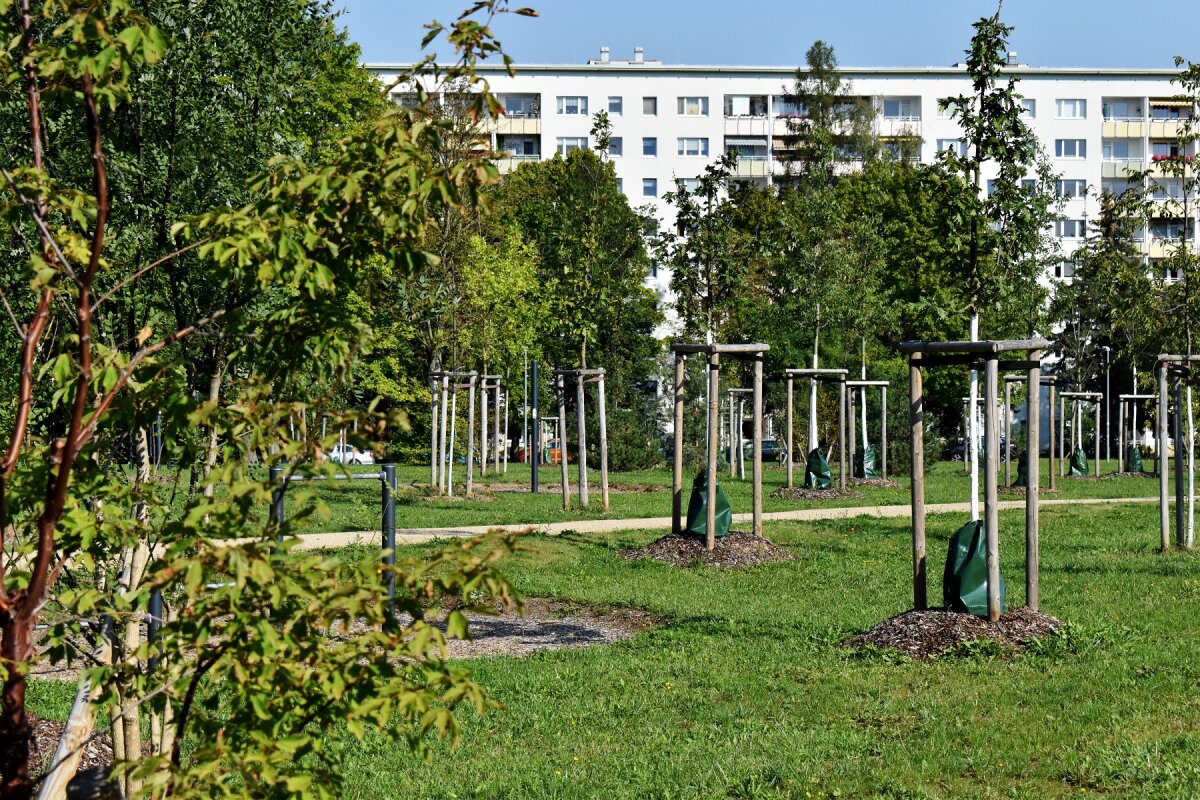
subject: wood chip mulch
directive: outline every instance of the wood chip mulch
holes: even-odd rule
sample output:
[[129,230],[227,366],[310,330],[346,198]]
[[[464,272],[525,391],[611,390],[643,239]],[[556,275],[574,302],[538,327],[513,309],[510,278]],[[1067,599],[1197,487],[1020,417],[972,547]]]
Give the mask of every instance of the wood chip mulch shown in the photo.
[[849,485],[854,486],[867,486],[879,488],[900,488],[900,485],[891,479],[875,478],[854,478],[849,481]]
[[621,550],[616,554],[622,559],[632,561],[647,558],[678,567],[689,567],[698,565],[727,568],[745,567],[763,563],[794,560],[794,556],[790,551],[773,543],[767,539],[748,533],[731,532],[727,536],[715,539],[714,551],[707,551],[703,537],[688,535],[669,534],[645,546]]
[[1118,472],[1114,471],[1109,473],[1104,474],[1101,479],[1105,480],[1125,478],[1135,478],[1139,477],[1148,478],[1157,478],[1156,474],[1151,471],[1134,471]]
[[986,640],[998,642],[1006,652],[1021,651],[1028,642],[1048,635],[1060,627],[1061,623],[1056,618],[1021,606],[1002,614],[997,624],[970,614],[937,609],[921,611],[910,610],[882,622],[865,632],[840,642],[839,647],[848,649],[869,646],[894,650],[906,656],[922,660],[933,658],[968,642]]
[[[32,762],[37,765],[37,771],[42,772],[52,766],[51,762],[65,726],[64,723],[40,718],[29,712],[29,717],[34,733],[32,745]],[[112,740],[106,732],[95,736],[85,745],[79,767],[80,770],[98,766],[108,766],[113,760]]]
[[[1016,496],[1023,497],[1027,494],[1026,487],[1003,486],[998,489],[1000,495]],[[1060,494],[1060,490],[1057,489],[1051,490],[1042,486],[1039,493],[1039,497],[1055,496]]]
[[861,492],[851,489],[844,490],[838,489],[806,489],[802,487],[795,487],[790,490],[786,487],[781,487],[770,493],[771,498],[793,500],[829,500],[845,498],[861,498],[865,496]]

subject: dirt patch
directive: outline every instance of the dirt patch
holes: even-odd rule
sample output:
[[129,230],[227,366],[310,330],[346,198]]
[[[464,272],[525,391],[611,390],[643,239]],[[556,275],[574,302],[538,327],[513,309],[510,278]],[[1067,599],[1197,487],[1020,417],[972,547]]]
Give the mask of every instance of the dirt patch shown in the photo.
[[[1005,496],[1013,496],[1024,497],[1027,492],[1026,487],[1003,486],[999,488],[998,493]],[[1039,497],[1050,497],[1059,495],[1060,491],[1057,489],[1052,490],[1042,487],[1039,492]]]
[[[65,727],[64,723],[40,718],[30,712],[28,716],[33,729],[33,737],[31,758],[35,773],[42,773],[52,766],[51,762]],[[80,763],[79,770],[100,766],[107,766],[112,762],[113,754],[111,738],[105,732],[93,736],[84,747]]]
[[1101,480],[1108,480],[1124,478],[1155,478],[1159,477],[1155,473],[1147,471],[1133,472],[1128,471],[1124,472],[1118,472],[1114,471],[1103,475]]
[[624,560],[631,561],[648,558],[667,564],[682,567],[698,565],[718,567],[744,567],[764,563],[793,560],[794,556],[790,551],[773,543],[766,538],[747,533],[732,532],[727,536],[716,539],[714,550],[710,552],[706,548],[704,538],[692,535],[669,534],[645,546],[621,550],[617,555]]
[[1015,652],[1023,649],[1028,642],[1048,635],[1060,627],[1061,623],[1056,618],[1021,606],[1003,614],[996,624],[970,614],[937,609],[922,611],[911,610],[881,622],[868,631],[851,637],[840,643],[839,647],[848,649],[869,646],[893,650],[916,659],[932,658],[970,642],[985,640],[998,643],[1005,651]]
[[865,496],[861,492],[851,489],[808,489],[801,487],[795,487],[791,489],[781,487],[770,493],[771,498],[793,500],[829,500],[849,498],[861,498]]

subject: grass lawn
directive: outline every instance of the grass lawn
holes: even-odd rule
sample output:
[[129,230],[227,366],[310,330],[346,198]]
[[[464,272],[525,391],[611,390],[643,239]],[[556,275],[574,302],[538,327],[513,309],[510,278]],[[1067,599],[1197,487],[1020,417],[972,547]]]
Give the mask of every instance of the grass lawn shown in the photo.
[[[579,651],[547,652],[524,659],[492,658],[473,662],[474,672],[505,708],[465,720],[465,738],[457,753],[440,747],[431,766],[376,740],[353,749],[350,798],[596,798],[1021,797],[1110,796],[1179,798],[1200,796],[1200,558],[1190,554],[1157,555],[1157,511],[1152,505],[1109,508],[1045,509],[1042,515],[1042,609],[1069,623],[1068,631],[1037,652],[1006,661],[985,650],[925,664],[837,650],[838,641],[910,606],[908,524],[894,519],[768,524],[767,535],[795,551],[797,561],[728,572],[619,561],[613,551],[654,537],[649,533],[529,539],[534,551],[512,558],[507,569],[523,593],[653,610],[667,619],[663,626],[623,643]],[[1011,604],[1023,603],[1023,524],[1019,512],[1002,514],[1002,564]],[[963,519],[945,516],[930,518],[931,598],[940,597],[941,566],[949,536]]]
[[[662,517],[671,515],[671,471],[667,469],[610,474],[611,510],[606,514],[600,510],[599,472],[590,471],[591,506],[586,512],[576,509],[576,466],[571,464],[572,510],[564,513],[558,489],[546,490],[545,484],[559,481],[558,468],[541,469],[542,492],[538,495],[529,494],[529,467],[512,463],[507,474],[494,481],[491,474],[476,483],[484,488],[502,482],[505,488],[489,493],[489,499],[466,501],[459,484],[457,498],[427,497],[428,467],[402,466],[398,468],[397,524],[401,528],[446,527],[554,522],[572,519]],[[328,507],[328,516],[314,515],[298,529],[302,532],[380,529],[380,484],[373,480],[319,484],[309,493]],[[764,509],[768,512],[833,505],[856,506],[909,503],[909,482],[907,474],[894,476],[899,488],[859,487],[864,497],[825,501],[796,501],[770,498],[770,493],[786,484],[785,471],[776,464],[764,469]],[[1158,481],[1151,477],[1058,480],[1059,498],[1157,496]],[[961,463],[942,462],[929,465],[927,479],[927,503],[965,502],[969,483]],[[732,479],[722,472],[721,484],[737,513],[751,510],[751,482]],[[303,489],[297,486],[290,490],[288,505],[294,508]],[[1116,469],[1116,461],[1101,463],[1102,475]],[[694,472],[685,473],[685,492],[689,492]],[[796,469],[796,485],[802,485],[803,469]],[[1043,459],[1043,486],[1048,467]],[[455,469],[456,484],[460,479],[460,469]],[[376,468],[354,468],[355,471],[371,471]]]

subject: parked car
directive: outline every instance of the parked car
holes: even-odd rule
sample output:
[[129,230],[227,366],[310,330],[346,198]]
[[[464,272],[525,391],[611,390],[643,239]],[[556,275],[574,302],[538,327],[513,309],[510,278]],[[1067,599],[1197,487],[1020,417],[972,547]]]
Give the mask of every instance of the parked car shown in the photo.
[[337,444],[326,456],[333,463],[363,465],[370,465],[375,464],[374,451],[366,450],[360,450],[349,444]]
[[[785,462],[787,455],[786,449],[776,438],[764,438],[762,442],[762,457],[764,463],[771,462]],[[753,448],[753,441],[747,441],[744,445],[745,454],[748,459],[752,456]]]

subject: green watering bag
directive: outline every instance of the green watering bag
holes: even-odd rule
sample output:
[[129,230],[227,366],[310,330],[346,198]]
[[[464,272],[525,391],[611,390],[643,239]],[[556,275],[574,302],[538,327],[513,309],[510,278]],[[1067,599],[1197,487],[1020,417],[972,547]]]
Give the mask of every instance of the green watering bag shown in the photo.
[[809,453],[807,461],[804,488],[809,489],[828,489],[832,486],[830,466],[818,447]]
[[[687,532],[702,536],[706,536],[707,514],[707,470],[703,470],[695,477],[688,506],[686,526]],[[725,537],[729,532],[732,520],[732,510],[726,495],[718,484],[716,490],[715,537]]]
[[[951,537],[943,580],[943,598],[947,609],[987,617],[987,581],[986,536],[982,521],[971,521],[961,528]],[[999,589],[1001,612],[1006,610],[1006,596],[1005,583],[1001,577]]]

